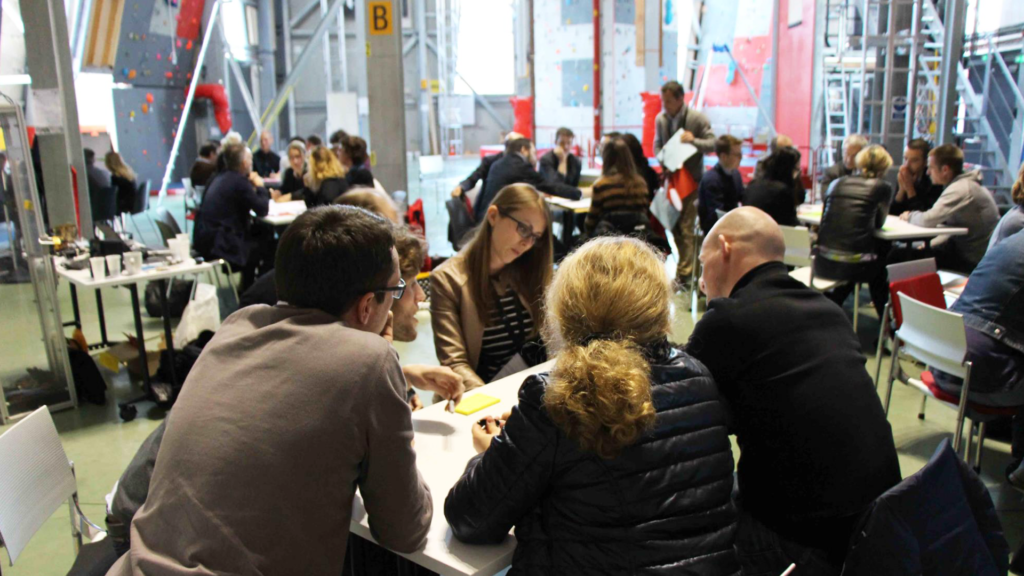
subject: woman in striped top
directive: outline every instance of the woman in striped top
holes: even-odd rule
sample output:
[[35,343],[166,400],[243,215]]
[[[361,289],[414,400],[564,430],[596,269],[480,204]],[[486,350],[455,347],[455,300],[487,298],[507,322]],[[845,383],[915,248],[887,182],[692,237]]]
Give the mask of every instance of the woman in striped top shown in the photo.
[[467,391],[492,380],[501,368],[523,349],[524,344],[537,339],[541,303],[553,272],[553,258],[550,216],[542,197],[534,187],[524,184],[513,184],[501,189],[488,209],[473,239],[460,253],[448,260],[431,274],[431,319],[439,362],[463,376]]
[[638,172],[627,144],[619,137],[604,145],[602,155],[603,164],[602,177],[594,184],[590,210],[585,221],[585,230],[588,236],[593,236],[601,219],[622,218],[639,223],[646,222],[650,202],[647,184]]

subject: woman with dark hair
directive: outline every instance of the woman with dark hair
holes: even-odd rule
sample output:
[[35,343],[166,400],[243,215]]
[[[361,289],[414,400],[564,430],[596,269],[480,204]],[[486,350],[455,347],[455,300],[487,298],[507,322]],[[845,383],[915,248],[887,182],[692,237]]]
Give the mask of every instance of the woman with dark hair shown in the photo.
[[550,213],[538,190],[526,184],[514,184],[502,188],[485,212],[473,239],[455,256],[446,261],[431,274],[431,317],[436,352],[441,365],[449,367],[462,376],[467,390],[481,386],[488,382],[528,343],[537,339],[541,320],[541,303],[553,271],[553,248]]
[[638,226],[643,227],[647,225],[647,214],[650,203],[645,182],[638,174],[630,151],[625,139],[619,138],[607,143],[602,149],[602,175],[594,185],[590,209],[586,217],[584,226],[587,236],[594,236],[600,223],[606,222],[604,229],[610,228],[611,232],[624,234]]
[[796,175],[800,165],[801,153],[794,147],[783,147],[763,160],[764,173],[762,177],[756,178],[745,188],[742,198],[743,205],[759,208],[770,215],[778,224],[788,226],[799,226],[794,199],[794,189],[796,185]]
[[635,166],[638,173],[644,180],[648,189],[649,201],[653,201],[655,193],[661,186],[661,177],[650,165],[640,142],[634,134],[628,132],[621,135],[621,139],[625,142],[629,149]]
[[136,175],[119,153],[112,150],[105,155],[104,162],[111,175],[111,183],[117,192],[117,214],[131,213],[133,208],[137,191]]
[[671,330],[672,289],[662,259],[641,241],[622,237],[593,239],[562,261],[546,296],[546,340],[560,345],[553,371],[527,378],[519,390],[518,405],[500,421],[490,417],[473,426],[473,443],[478,452],[445,500],[444,512],[455,538],[472,544],[498,544],[514,526],[517,543],[508,575],[647,575],[678,574],[720,576],[741,574],[733,544],[737,515],[731,500],[734,466],[726,424],[726,413],[715,381],[706,367],[667,341]]
[[345,178],[350,187],[361,186],[374,187],[374,177],[368,168],[369,160],[366,141],[358,136],[348,136],[341,141],[339,160],[346,170]]

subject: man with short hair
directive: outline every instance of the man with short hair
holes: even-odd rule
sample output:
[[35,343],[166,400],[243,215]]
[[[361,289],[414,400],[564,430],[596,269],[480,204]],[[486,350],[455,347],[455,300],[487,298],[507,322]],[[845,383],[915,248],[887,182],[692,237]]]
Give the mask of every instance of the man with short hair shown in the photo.
[[742,160],[742,141],[730,135],[723,135],[716,140],[715,151],[719,161],[711,171],[705,173],[699,185],[697,194],[698,212],[701,228],[706,235],[718,219],[717,210],[727,212],[737,207],[743,191],[743,184],[738,168]]
[[84,148],[84,158],[86,166],[87,180],[90,191],[98,191],[102,189],[112,189],[111,176],[110,172],[103,166],[95,164],[95,152],[89,148]]
[[708,295],[708,309],[693,332],[685,349],[709,368],[733,414],[733,427],[741,452],[737,467],[738,503],[741,513],[736,546],[745,574],[780,574],[794,561],[801,575],[838,574],[846,554],[849,537],[861,515],[878,496],[901,481],[899,464],[890,427],[865,364],[860,345],[843,311],[821,294],[790,277],[784,264],[785,244],[781,230],[769,215],[754,207],[740,207],[719,220],[705,238],[700,256],[703,267],[701,289]]
[[582,167],[582,163],[579,158],[572,154],[571,150],[575,134],[569,128],[561,127],[556,132],[556,146],[540,158],[540,172],[548,181],[561,183],[573,186],[579,186]]
[[339,129],[332,133],[329,138],[329,144],[331,149],[341,162],[342,148],[344,141],[350,136],[343,130]]
[[927,162],[928,172],[931,182],[944,188],[934,205],[928,210],[905,211],[900,215],[901,219],[916,225],[931,228],[943,225],[951,227],[966,227],[969,231],[967,235],[957,236],[941,236],[934,239],[931,244],[939,268],[970,274],[984,256],[992,233],[999,220],[999,213],[991,192],[981,184],[982,178],[980,170],[965,173],[963,151],[952,144],[944,144],[930,151]]
[[217,172],[217,168],[216,161],[219,150],[219,146],[214,142],[210,141],[203,145],[199,150],[199,155],[190,170],[190,179],[193,186],[207,186]]
[[[477,168],[464,180],[451,191],[451,196],[457,198],[470,191],[475,188],[479,181],[481,184],[481,193],[486,187],[486,180],[490,170],[493,165],[504,156],[504,152],[488,155],[483,158]],[[511,141],[523,138],[522,135],[516,132],[510,132],[505,135],[503,142],[507,145]]]
[[704,155],[714,150],[715,138],[710,122],[705,115],[690,108],[685,104],[683,87],[677,81],[669,81],[661,89],[664,110],[656,116],[654,149],[656,156],[672,136],[682,129],[681,142],[692,144],[698,152],[687,159],[680,171],[667,175],[667,189],[674,189],[683,203],[680,216],[672,231],[679,254],[676,272],[676,283],[680,287],[688,290],[692,271],[696,237],[694,231],[694,225],[698,215],[695,203],[697,188],[703,176],[704,166]]
[[390,223],[359,208],[328,206],[310,210],[298,217],[283,234],[277,256],[277,289],[283,305],[240,309],[223,323],[191,371],[167,423],[146,500],[131,524],[131,550],[111,569],[110,574],[340,574],[344,562],[355,491],[358,487],[373,535],[380,545],[407,554],[424,545],[432,515],[431,493],[417,471],[410,411],[406,402],[406,383],[390,340],[392,303],[404,292]]
[[926,211],[933,206],[942,192],[943,186],[932,183],[927,170],[927,159],[931,149],[930,144],[925,140],[918,138],[910,141],[904,151],[903,163],[899,168],[897,174],[897,191],[890,207],[889,214],[898,215],[908,211]]
[[856,168],[856,155],[869,144],[865,137],[858,134],[853,134],[846,137],[843,142],[842,149],[842,160],[826,169],[821,180],[821,188],[823,197],[826,194],[832,182],[842,177],[852,175]]
[[313,134],[306,137],[305,142],[306,149],[307,153],[317,146],[324,144],[322,140],[317,134]]
[[536,162],[536,151],[531,140],[524,138],[508,141],[502,158],[493,164],[487,176],[485,187],[478,197],[474,207],[474,214],[477,222],[481,222],[488,207],[501,189],[511,184],[525,183],[533,186],[543,193],[575,200],[582,197],[581,191],[576,187],[558,182],[548,182],[535,168]]
[[260,135],[260,148],[253,155],[253,170],[263,178],[276,178],[281,164],[281,159],[279,155],[271,149],[273,138],[269,131],[264,130]]

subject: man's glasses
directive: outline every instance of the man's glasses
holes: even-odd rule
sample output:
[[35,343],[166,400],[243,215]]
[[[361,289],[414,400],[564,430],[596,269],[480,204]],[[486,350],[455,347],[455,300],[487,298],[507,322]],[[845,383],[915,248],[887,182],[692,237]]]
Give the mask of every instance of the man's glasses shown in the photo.
[[407,286],[405,280],[400,278],[398,285],[393,287],[386,287],[375,290],[375,292],[393,292],[393,298],[397,300],[401,299],[403,296]]
[[517,226],[517,232],[522,239],[535,243],[539,241],[543,238],[543,234],[537,234],[533,232],[532,226],[517,219],[502,209],[499,209],[499,214],[513,221]]

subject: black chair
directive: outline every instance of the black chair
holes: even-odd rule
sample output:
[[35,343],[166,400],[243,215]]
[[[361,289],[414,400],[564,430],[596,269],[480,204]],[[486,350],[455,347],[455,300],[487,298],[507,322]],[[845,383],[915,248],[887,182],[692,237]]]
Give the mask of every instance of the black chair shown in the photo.
[[165,208],[161,207],[157,209],[155,223],[166,246],[168,240],[176,237],[176,235],[181,233],[181,229],[173,215]]
[[[133,201],[133,205],[129,217],[139,237],[139,240],[142,241],[142,233],[135,219],[135,215],[147,213],[149,206],[149,199],[151,188],[151,180],[147,179],[138,183]],[[126,229],[122,222],[122,229]]]
[[104,188],[90,188],[89,193],[91,208],[92,219],[94,223],[107,222],[111,222],[117,217],[117,191],[115,187],[106,187]]

